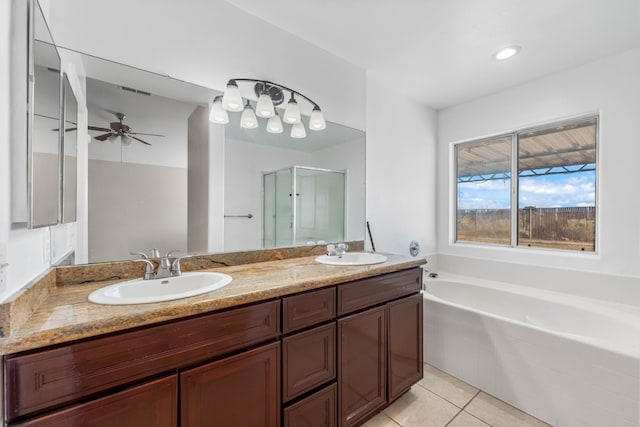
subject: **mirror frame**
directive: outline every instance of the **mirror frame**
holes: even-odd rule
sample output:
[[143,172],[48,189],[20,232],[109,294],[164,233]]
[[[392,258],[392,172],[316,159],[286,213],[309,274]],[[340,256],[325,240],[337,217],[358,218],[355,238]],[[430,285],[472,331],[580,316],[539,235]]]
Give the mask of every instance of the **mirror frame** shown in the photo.
[[[61,143],[60,157],[61,185],[61,194],[59,202],[61,206],[61,215],[59,219],[59,223],[69,223],[77,221],[77,200],[78,142],[78,132],[77,128],[79,111],[77,98],[70,83],[67,73],[64,73],[63,81],[62,114],[60,131]],[[72,182],[67,169],[66,148],[72,145],[75,149],[75,172],[74,179]],[[71,138],[67,133],[67,122],[76,126],[75,137]],[[75,112],[75,117],[67,117],[70,106]],[[73,206],[68,206],[67,201],[73,199]],[[73,193],[72,198],[67,197],[69,192]]]
[[[62,212],[61,200],[62,190],[62,184],[60,164],[60,159],[63,146],[62,134],[61,130],[64,124],[62,115],[63,105],[63,74],[59,70],[58,95],[58,127],[57,138],[58,152],[57,195],[56,218],[55,222],[34,223],[34,208],[36,204],[34,197],[34,162],[33,158],[35,111],[35,90],[36,86],[35,71],[35,29],[36,13],[43,13],[38,0],[28,0],[28,52],[27,56],[28,66],[27,109],[27,210],[27,228],[31,229],[45,227],[58,224],[61,220]],[[53,41],[53,37],[47,25],[46,29],[52,42],[52,46],[55,50],[61,65],[61,59],[57,47]]]

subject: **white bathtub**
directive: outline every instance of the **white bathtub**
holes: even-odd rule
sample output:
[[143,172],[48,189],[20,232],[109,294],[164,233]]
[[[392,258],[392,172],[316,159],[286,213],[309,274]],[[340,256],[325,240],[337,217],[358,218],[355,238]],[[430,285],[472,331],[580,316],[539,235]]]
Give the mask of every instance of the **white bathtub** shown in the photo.
[[438,278],[425,280],[425,358],[427,362],[555,426],[600,426],[638,427],[640,423],[639,409],[640,371],[640,309],[620,304],[604,303],[593,299],[515,285],[493,282],[441,273]]

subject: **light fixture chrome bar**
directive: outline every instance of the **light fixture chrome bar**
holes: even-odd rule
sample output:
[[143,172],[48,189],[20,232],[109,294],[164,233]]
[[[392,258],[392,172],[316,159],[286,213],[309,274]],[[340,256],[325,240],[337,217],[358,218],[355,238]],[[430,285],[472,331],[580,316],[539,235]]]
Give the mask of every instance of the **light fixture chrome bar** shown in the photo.
[[308,97],[301,93],[295,90],[280,84],[275,83],[267,80],[261,79],[238,78],[234,78],[230,80],[237,82],[250,82],[268,84],[266,85],[274,86],[287,91],[303,98],[315,107],[320,107],[317,103]]

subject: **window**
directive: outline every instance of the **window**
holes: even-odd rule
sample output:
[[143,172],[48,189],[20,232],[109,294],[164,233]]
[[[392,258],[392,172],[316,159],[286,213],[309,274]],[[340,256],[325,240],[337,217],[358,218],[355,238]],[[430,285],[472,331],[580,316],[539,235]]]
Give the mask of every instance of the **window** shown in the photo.
[[597,117],[589,117],[475,141],[455,144],[456,186],[456,241],[595,252],[596,208],[596,163]]

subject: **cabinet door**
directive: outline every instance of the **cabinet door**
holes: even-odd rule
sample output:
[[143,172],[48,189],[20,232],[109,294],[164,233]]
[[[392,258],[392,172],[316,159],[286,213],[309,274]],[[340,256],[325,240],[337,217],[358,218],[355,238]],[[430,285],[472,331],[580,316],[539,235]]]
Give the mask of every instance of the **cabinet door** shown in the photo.
[[143,426],[174,427],[178,425],[177,396],[177,375],[147,383],[98,399],[66,409],[22,423],[15,424],[15,426],[44,427],[138,427]]
[[221,427],[230,426],[275,427],[279,425],[280,397],[279,369],[280,361],[280,343],[276,342],[234,356],[183,372],[180,379],[181,427],[193,427],[212,426]]
[[423,299],[421,293],[388,304],[388,398],[390,402],[398,397],[423,377],[423,305]]
[[381,407],[386,403],[386,307],[378,307],[338,320],[338,368],[339,426],[344,427],[351,426],[356,424]]
[[296,397],[335,378],[336,374],[336,359],[335,344],[336,330],[335,321],[330,324],[318,327],[311,330],[283,338],[282,343],[282,372],[283,404]]

